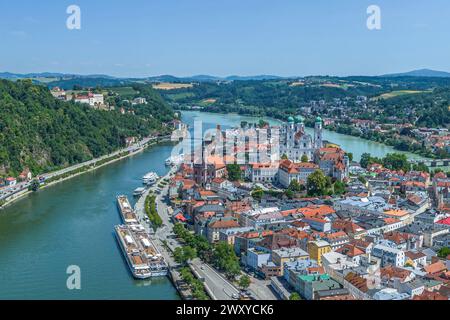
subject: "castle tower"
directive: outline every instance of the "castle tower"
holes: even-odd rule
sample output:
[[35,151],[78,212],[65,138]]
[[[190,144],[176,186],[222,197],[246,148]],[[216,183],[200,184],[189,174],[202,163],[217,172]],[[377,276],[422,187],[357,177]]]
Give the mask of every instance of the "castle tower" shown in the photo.
[[315,123],[315,127],[314,132],[315,130],[314,141],[314,145],[316,149],[322,148],[323,147],[323,143],[322,132],[323,131],[322,122],[323,122],[321,117],[317,117]]

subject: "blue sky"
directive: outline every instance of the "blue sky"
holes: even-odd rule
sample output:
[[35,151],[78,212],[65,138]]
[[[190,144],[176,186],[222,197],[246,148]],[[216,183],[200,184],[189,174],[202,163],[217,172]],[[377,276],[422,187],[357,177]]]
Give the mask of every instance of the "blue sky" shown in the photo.
[[[16,0],[0,2],[0,70],[20,73],[45,71],[88,74],[100,73],[118,76],[144,76],[164,74],[183,76],[198,74],[227,75],[237,74],[241,75],[274,74],[286,76],[302,75],[374,75],[423,68],[450,71],[450,18],[450,1],[446,0],[307,0],[281,0],[277,1],[255,0],[73,0],[43,0],[35,1]],[[380,5],[382,16],[382,30],[371,31],[366,28],[366,8],[372,4]],[[81,30],[67,30],[66,25],[66,7],[76,3],[81,9]]]

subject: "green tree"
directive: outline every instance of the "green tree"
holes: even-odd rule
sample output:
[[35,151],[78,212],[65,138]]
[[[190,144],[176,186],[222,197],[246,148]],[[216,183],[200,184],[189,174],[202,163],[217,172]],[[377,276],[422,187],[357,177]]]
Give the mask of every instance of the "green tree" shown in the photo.
[[348,157],[350,162],[354,161],[353,160],[353,153],[349,152],[345,154],[348,156],[346,157]]
[[445,259],[449,254],[450,256],[450,248],[448,247],[442,247],[438,252],[438,256],[443,259]]
[[367,182],[366,178],[364,176],[360,175],[359,174],[358,179],[359,181],[365,185]]
[[389,169],[392,170],[398,170],[409,171],[410,167],[410,165],[408,162],[407,156],[405,154],[393,153],[392,154],[388,154],[384,157],[382,161],[384,166]]
[[413,166],[413,170],[416,171],[426,172],[429,173],[429,169],[425,164],[421,163],[417,164],[414,164]]
[[255,187],[251,193],[251,195],[254,199],[259,200],[261,200],[264,195],[264,191],[263,189],[259,187]]
[[338,180],[334,183],[333,187],[334,191],[334,194],[339,195],[341,195],[345,193],[345,189],[346,187],[345,183],[339,180]]
[[196,249],[193,248],[189,246],[185,246],[187,247],[183,247],[183,251],[184,259],[187,261],[189,261],[196,258],[197,257],[197,253]]
[[156,206],[156,196],[152,194],[150,194],[146,197],[144,205],[145,211],[154,229],[156,229],[162,226],[163,222],[157,211]]
[[289,300],[301,300],[301,296],[296,292],[294,292],[290,295]]
[[293,191],[289,189],[285,191],[286,198],[287,196],[288,198],[289,199],[293,199],[295,195]]
[[329,182],[327,178],[324,174],[322,170],[316,170],[316,171],[308,176],[307,183],[307,189],[308,195],[313,196],[322,196],[327,194],[327,186],[328,182]]
[[361,155],[360,164],[362,168],[367,168],[371,162],[371,157],[370,153],[364,153]]
[[36,179],[32,180],[30,185],[29,188],[30,191],[37,192],[39,190],[40,186],[40,182]]
[[288,190],[292,191],[293,192],[298,192],[302,191],[302,185],[295,179],[293,179],[290,184],[288,188]]
[[174,250],[173,254],[175,261],[180,264],[186,264],[187,261],[184,258],[183,250],[182,247],[178,247]]
[[245,290],[246,289],[250,286],[251,282],[251,280],[249,276],[247,275],[242,275],[239,280],[239,287]]
[[281,158],[283,160],[288,160],[288,156],[285,154],[283,154]]
[[180,274],[184,281],[189,285],[193,283],[195,278],[194,277],[189,267],[182,267],[184,268],[180,269]]
[[173,231],[178,237],[183,238],[184,238],[184,236],[187,232],[186,228],[180,223],[176,223],[173,228]]
[[239,164],[229,164],[227,165],[228,179],[231,181],[238,181],[242,179],[242,171]]
[[197,257],[197,253],[195,249],[190,246],[185,246],[183,247],[177,247],[174,251],[174,258],[176,262],[185,265],[191,260]]
[[203,285],[200,283],[194,287],[192,295],[194,299],[199,300],[208,300],[208,297],[204,290]]
[[233,278],[240,274],[240,270],[239,261],[238,257],[237,257],[233,247],[226,242],[220,242],[215,245],[213,255],[213,263],[219,270],[224,271],[229,278]]
[[301,161],[302,162],[309,162],[308,156],[305,154],[303,156],[302,154]]

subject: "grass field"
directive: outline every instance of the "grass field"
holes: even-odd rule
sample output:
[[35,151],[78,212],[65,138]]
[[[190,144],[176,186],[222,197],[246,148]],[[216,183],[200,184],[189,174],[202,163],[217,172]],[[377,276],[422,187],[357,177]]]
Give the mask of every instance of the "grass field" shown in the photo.
[[179,101],[178,100],[190,97],[194,97],[195,96],[194,93],[190,92],[184,92],[182,93],[176,93],[166,94],[165,96],[171,100],[175,101]]
[[199,102],[198,105],[204,107],[209,106],[207,105],[214,104],[217,100],[218,99],[211,98],[207,99],[205,99]]
[[188,88],[192,88],[193,86],[192,84],[184,83],[161,83],[153,85],[153,88],[159,90],[171,90]]
[[112,91],[120,95],[121,96],[134,96],[137,92],[131,87],[110,87],[112,88],[108,88],[108,90]]
[[388,99],[393,98],[399,96],[405,95],[416,94],[425,92],[427,91],[409,90],[396,90],[398,91],[394,91],[380,95],[381,96],[374,97],[374,99]]

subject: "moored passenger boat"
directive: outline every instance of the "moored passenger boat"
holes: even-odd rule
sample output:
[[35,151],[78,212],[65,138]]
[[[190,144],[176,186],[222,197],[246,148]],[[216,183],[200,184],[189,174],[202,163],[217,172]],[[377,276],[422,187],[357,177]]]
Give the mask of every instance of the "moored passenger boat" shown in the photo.
[[152,185],[152,184],[156,183],[159,178],[158,174],[154,172],[150,172],[145,175],[144,175],[142,179],[144,184],[148,185]]
[[151,277],[167,276],[168,272],[168,266],[164,259],[146,233],[145,228],[141,225],[121,225],[115,227],[116,235],[131,272],[136,279],[145,279]]

